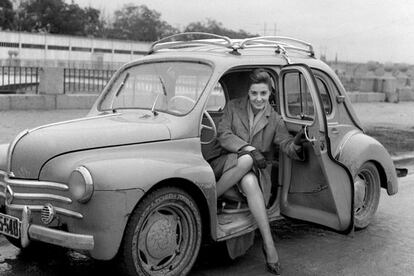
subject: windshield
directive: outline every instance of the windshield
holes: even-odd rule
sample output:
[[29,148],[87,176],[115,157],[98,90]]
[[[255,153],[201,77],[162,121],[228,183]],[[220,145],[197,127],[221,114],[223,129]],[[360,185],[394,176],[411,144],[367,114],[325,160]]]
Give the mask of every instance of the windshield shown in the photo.
[[121,73],[111,86],[100,105],[100,110],[135,109],[148,109],[154,112],[165,112],[177,115],[187,114],[194,106],[206,85],[211,75],[212,71],[211,67],[205,64],[190,62],[160,62],[156,63],[142,64],[127,69]]

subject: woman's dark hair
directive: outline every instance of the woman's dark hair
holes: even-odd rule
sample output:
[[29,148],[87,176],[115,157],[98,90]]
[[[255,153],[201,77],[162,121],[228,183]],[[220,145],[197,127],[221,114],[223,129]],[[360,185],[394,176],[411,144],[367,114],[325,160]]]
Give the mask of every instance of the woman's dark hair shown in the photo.
[[255,69],[249,76],[249,87],[253,84],[257,84],[262,83],[267,84],[267,85],[270,91],[272,88],[272,80],[269,73],[267,72],[263,69]]

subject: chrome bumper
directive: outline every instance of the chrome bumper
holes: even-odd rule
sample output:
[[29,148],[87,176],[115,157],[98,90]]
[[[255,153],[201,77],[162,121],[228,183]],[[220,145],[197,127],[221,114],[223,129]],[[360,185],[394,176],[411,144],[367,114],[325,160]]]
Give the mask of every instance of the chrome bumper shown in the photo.
[[24,206],[22,211],[21,232],[21,244],[23,248],[27,247],[31,240],[35,240],[43,242],[77,250],[92,250],[94,247],[94,237],[90,235],[77,234],[69,233],[64,231],[53,229],[38,225],[31,224],[31,211],[28,206]]

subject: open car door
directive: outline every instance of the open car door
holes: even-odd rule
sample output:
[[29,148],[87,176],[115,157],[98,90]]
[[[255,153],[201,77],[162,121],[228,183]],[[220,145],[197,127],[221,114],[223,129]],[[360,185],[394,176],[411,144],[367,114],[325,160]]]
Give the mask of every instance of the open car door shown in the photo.
[[282,67],[279,78],[280,103],[282,115],[290,132],[294,134],[302,128],[306,131],[308,141],[303,145],[305,157],[305,161],[292,160],[281,152],[279,180],[282,185],[281,198],[281,214],[289,217],[312,222],[326,226],[341,232],[347,233],[353,229],[353,180],[348,168],[333,158],[330,147],[327,124],[323,106],[314,75],[308,66],[303,64],[292,64]]

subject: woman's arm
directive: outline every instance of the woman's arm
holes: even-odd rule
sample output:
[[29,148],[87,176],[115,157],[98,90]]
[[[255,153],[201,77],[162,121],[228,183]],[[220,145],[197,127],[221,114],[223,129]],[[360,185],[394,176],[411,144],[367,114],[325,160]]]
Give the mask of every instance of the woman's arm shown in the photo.
[[302,145],[298,145],[294,144],[294,142],[295,138],[291,135],[290,135],[288,131],[285,123],[282,118],[279,118],[276,128],[274,139],[274,143],[280,145],[280,150],[281,150],[287,154],[290,158],[302,161],[304,161],[304,156],[303,149]]

